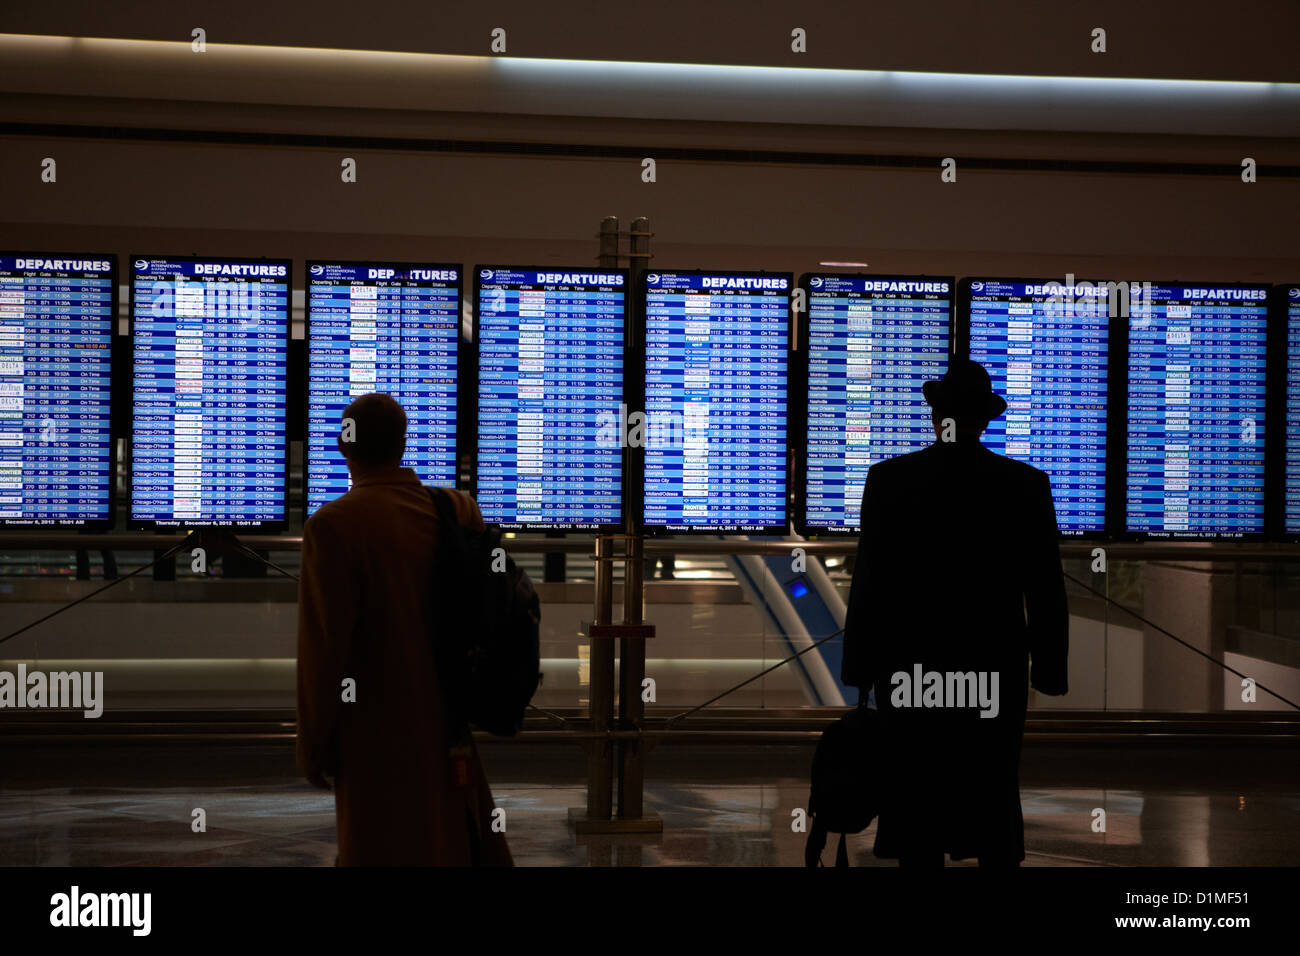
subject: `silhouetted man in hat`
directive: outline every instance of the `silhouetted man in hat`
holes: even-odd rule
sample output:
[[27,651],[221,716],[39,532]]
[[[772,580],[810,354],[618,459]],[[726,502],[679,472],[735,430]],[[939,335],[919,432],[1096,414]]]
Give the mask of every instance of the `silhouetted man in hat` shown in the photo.
[[925,382],[922,391],[931,408],[936,441],[924,450],[879,462],[868,471],[861,508],[862,528],[847,617],[842,678],[865,693],[874,685],[882,732],[878,752],[872,755],[883,798],[874,850],[877,857],[898,858],[901,865],[943,865],[945,852],[955,859],[978,858],[981,865],[1017,865],[1025,858],[1018,771],[1029,686],[1049,696],[1067,693],[1068,613],[1050,482],[1044,471],[987,450],[978,439],[990,421],[1007,410],[981,364],[954,358],[942,380]]

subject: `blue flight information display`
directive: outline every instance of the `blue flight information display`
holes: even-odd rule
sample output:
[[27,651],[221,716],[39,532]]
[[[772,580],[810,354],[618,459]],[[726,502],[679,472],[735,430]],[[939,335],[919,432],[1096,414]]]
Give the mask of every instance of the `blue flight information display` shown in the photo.
[[477,498],[484,520],[507,529],[598,530],[622,526],[622,429],[612,426],[622,421],[627,273],[617,269],[510,267],[478,267],[476,305],[478,353]]
[[923,381],[942,377],[947,366],[952,308],[952,279],[911,276],[870,276],[817,274],[806,277],[808,321],[808,395],[803,524],[810,531],[860,532],[860,508],[867,471],[874,462],[924,448],[935,440],[928,406],[922,394]]
[[986,367],[995,392],[1007,400],[1007,412],[991,422],[981,441],[991,450],[1045,470],[1050,478],[1060,534],[1071,536],[1099,534],[1105,530],[1109,315],[1114,301],[1117,315],[1125,284],[1090,283],[1067,277],[1067,281],[978,279],[969,282],[969,358]]
[[283,523],[286,517],[286,361],[290,299],[290,263],[282,260],[157,258],[134,257],[132,270],[133,402],[131,522],[161,526],[258,527]]
[[1300,535],[1300,284],[1284,286],[1286,318],[1286,438],[1284,530],[1287,535]]
[[1127,472],[1127,531],[1154,537],[1241,537],[1264,532],[1266,331],[1268,288],[1264,285],[1145,284],[1132,286],[1129,325]]
[[456,265],[388,263],[308,262],[307,307],[308,329],[308,400],[306,470],[306,508],[308,517],[323,504],[344,494],[350,487],[348,468],[336,445],[343,410],[355,397],[374,392],[390,394],[403,406],[409,418],[404,462],[425,484],[454,488],[457,475],[457,361],[460,332],[461,268]]
[[69,526],[108,523],[111,519],[110,355],[114,321],[115,262],[112,256],[20,254],[0,256],[0,526]]
[[787,529],[787,390],[791,275],[729,272],[652,272],[645,275],[645,410],[644,527],[665,532],[693,531],[784,534]]

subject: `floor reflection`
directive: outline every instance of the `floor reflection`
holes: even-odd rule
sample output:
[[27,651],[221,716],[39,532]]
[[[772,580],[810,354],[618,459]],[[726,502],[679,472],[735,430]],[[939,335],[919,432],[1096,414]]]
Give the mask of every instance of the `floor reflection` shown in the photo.
[[[101,749],[94,770],[43,751],[18,760],[0,788],[0,865],[331,865],[335,856],[333,798],[294,779],[291,757],[206,752],[198,765],[163,755],[152,763],[133,751],[129,767]],[[650,765],[645,809],[663,820],[663,836],[630,838],[576,837],[568,821],[569,808],[585,805],[581,758],[569,749],[551,757],[519,749],[515,755],[499,751],[488,761],[498,805],[506,810],[507,832],[517,863],[530,866],[645,865],[801,866],[805,835],[793,829],[793,811],[807,806],[806,751],[747,751]],[[1300,794],[1293,785],[1256,784],[1242,793],[1227,791],[1221,780],[1198,787],[1190,772],[1155,786],[1106,789],[1036,785],[1022,788],[1029,866],[1287,865],[1300,858]],[[850,839],[851,861],[856,866],[894,865],[871,856],[874,827]],[[194,809],[205,810],[207,832],[192,832]],[[823,858],[833,862],[834,836]]]

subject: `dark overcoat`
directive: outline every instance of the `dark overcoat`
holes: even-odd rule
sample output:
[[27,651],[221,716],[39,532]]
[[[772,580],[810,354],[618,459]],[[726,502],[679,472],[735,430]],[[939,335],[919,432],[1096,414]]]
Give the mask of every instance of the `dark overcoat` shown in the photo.
[[[932,857],[943,851],[958,859],[984,856],[1006,862],[1025,858],[1018,772],[1029,685],[1053,696],[1067,692],[1068,612],[1050,482],[1043,471],[991,452],[977,441],[937,442],[920,451],[879,462],[869,470],[862,503],[862,528],[846,623],[842,676],[846,684],[863,688],[874,685],[881,716],[881,745],[872,757],[883,796],[874,851],[878,857]],[[968,675],[973,673],[993,699],[991,674],[997,673],[996,717],[991,706],[970,706]],[[931,672],[944,679],[936,694]]]
[[[334,773],[340,865],[436,865],[509,864],[511,860],[504,835],[493,828],[493,798],[475,751],[469,759],[466,785],[459,784],[451,751],[453,740],[434,663],[431,634],[438,612],[431,585],[439,518],[428,495],[411,468],[395,468],[380,475],[358,479],[347,493],[317,510],[304,527],[298,627],[298,763],[303,773]],[[457,491],[452,496],[461,523],[482,528],[482,515],[471,496]],[[349,678],[355,681],[355,702],[342,701],[342,683]]]

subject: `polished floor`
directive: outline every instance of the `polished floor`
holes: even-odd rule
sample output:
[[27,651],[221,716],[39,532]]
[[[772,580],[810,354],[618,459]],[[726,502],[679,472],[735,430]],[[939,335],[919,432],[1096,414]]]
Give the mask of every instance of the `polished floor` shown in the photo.
[[[293,779],[292,758],[284,747],[105,745],[90,748],[27,748],[2,754],[7,771],[0,787],[0,865],[330,865],[335,853],[332,796]],[[1290,865],[1300,862],[1300,790],[1286,767],[1243,759],[1236,768],[1192,752],[1153,759],[1138,753],[1029,755],[1022,790],[1029,866]],[[808,747],[675,748],[650,761],[646,794],[647,811],[663,819],[663,834],[636,838],[576,837],[569,823],[569,808],[585,805],[581,758],[575,748],[507,746],[484,751],[498,806],[506,811],[507,833],[517,864],[530,866],[681,865],[802,866],[804,835],[793,830],[794,811],[806,806]],[[853,865],[892,865],[871,856],[871,831],[851,838]],[[1076,785],[1089,775],[1114,778],[1114,788]],[[207,832],[192,832],[194,809],[205,810]],[[1105,810],[1105,832],[1095,829],[1098,809]],[[1294,765],[1294,750],[1277,757]],[[1050,777],[1071,778],[1050,786]],[[824,858],[833,862],[833,843]]]

